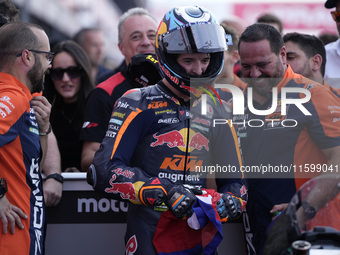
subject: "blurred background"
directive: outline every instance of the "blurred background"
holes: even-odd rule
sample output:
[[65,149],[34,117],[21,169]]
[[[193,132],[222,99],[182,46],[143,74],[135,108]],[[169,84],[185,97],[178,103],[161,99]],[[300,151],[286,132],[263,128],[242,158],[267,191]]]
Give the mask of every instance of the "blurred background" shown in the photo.
[[106,37],[105,46],[106,59],[105,65],[112,69],[121,62],[123,58],[117,46],[118,41],[117,34],[117,23],[121,14],[130,8],[138,6],[146,8],[160,21],[164,14],[173,7],[187,5],[199,5],[205,7],[215,14],[219,21],[232,19],[244,24],[246,26],[254,23],[259,15],[266,13],[272,13],[281,19],[283,23],[283,34],[294,31],[311,34],[318,36],[325,32],[337,35],[336,26],[330,15],[330,10],[324,7],[325,0],[212,0],[131,0],[12,0],[20,9],[20,20],[39,24],[44,28],[49,36],[52,46],[59,41],[72,38],[75,33],[81,28],[86,27],[98,27],[104,31]]

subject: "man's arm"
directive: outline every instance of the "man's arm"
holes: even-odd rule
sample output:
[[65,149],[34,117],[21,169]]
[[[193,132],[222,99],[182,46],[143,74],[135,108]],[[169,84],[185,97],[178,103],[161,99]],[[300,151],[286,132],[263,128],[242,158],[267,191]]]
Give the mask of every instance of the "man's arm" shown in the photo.
[[[61,175],[61,159],[56,138],[53,131],[48,135],[48,147],[44,164],[42,166],[42,172],[46,175],[44,176],[49,176],[53,174]],[[54,178],[49,178],[45,180],[43,185],[44,197],[46,206],[56,206],[60,202],[62,195],[62,183]]]
[[340,146],[337,146],[332,148],[326,149],[322,149],[322,151],[326,156],[329,160],[328,165],[330,167],[332,166],[334,171],[334,167],[337,165],[338,167],[340,164]]
[[[47,177],[52,173],[56,173],[60,174],[60,156],[57,143],[55,136],[52,132],[49,121],[51,109],[51,105],[45,97],[41,96],[35,96],[31,101],[32,106],[35,111],[37,120],[39,127],[39,133],[41,148],[42,146],[43,156],[40,165],[40,169],[42,169]],[[53,178],[49,178],[44,184],[44,194],[45,202],[47,206],[52,206],[58,204],[61,198],[62,188],[62,184]]]
[[[94,89],[87,98],[87,102],[85,106],[84,114],[83,119],[84,120],[80,136],[80,140],[83,142],[83,146],[81,160],[81,171],[87,172],[94,158],[95,153],[99,148],[101,143],[105,136],[114,105],[113,99],[109,93],[104,89],[100,86]],[[105,83],[111,87],[111,84]]]
[[[321,209],[330,199],[330,197],[335,197],[339,191],[338,182],[339,184],[339,178],[333,178],[329,179],[326,179],[317,183],[319,189],[314,188],[310,193],[306,199],[308,203],[312,205],[317,211]],[[332,148],[326,149],[322,149],[322,152],[325,154],[329,161],[328,166],[329,171],[321,174],[325,175],[330,174],[340,176],[339,170],[338,169],[340,165],[340,145]]]
[[100,147],[100,143],[89,141],[83,141],[83,147],[82,152],[81,163],[82,171],[84,171],[86,172],[92,163],[94,156],[96,152],[99,148]]
[[49,121],[51,109],[51,105],[45,97],[41,96],[36,96],[32,98],[31,103],[33,109],[34,109],[37,121],[39,128],[40,138],[40,142],[43,154],[42,153],[42,158],[40,164],[41,166],[42,164],[43,166],[46,155],[47,150],[48,142],[47,134],[50,133],[50,125]]
[[[338,192],[337,186],[339,181],[338,179],[326,179],[318,182],[319,189],[313,189],[306,199],[308,203],[312,205],[317,212],[320,209],[324,206],[324,202],[329,202],[328,196],[334,197]],[[340,145],[335,147],[321,150],[329,160],[328,165],[328,169],[332,169],[325,173],[320,174],[336,174],[340,175],[338,171],[340,164]],[[288,207],[288,203],[283,204],[274,205],[270,212],[273,213],[277,211],[282,211]],[[322,192],[319,191],[322,190]]]
[[333,199],[340,191],[339,182],[340,184],[340,174],[338,169],[340,160],[340,145],[332,148],[326,149],[322,149],[322,152],[325,154],[329,161],[328,164],[328,172],[323,172],[319,175],[326,175],[330,174],[332,175],[328,178],[319,179],[316,184],[308,194],[304,200],[305,206],[300,207],[298,211],[296,212],[297,218],[300,228],[304,226],[306,220],[309,219],[308,212],[309,210],[317,212],[321,209]]

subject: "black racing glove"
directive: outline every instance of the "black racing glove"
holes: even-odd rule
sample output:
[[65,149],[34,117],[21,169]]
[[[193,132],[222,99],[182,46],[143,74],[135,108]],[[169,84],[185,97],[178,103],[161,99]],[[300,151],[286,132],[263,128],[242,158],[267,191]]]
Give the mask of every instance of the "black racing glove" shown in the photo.
[[192,207],[196,199],[195,195],[188,189],[181,185],[175,184],[167,179],[152,177],[143,185],[139,191],[139,198],[142,203],[147,206],[160,206],[164,202],[176,218],[181,219],[185,219],[191,216],[193,212]]
[[176,218],[184,220],[190,217],[193,213],[193,211],[192,207],[196,200],[195,196],[190,190],[186,188],[182,185],[174,185],[168,192],[168,194],[166,198],[165,203]]
[[137,83],[139,87],[145,87],[149,85],[153,85],[157,83],[158,81],[162,79],[162,78],[159,72],[159,66],[157,58],[155,54],[149,53],[140,53],[142,54],[137,54],[132,57],[126,73],[128,78]]
[[241,198],[239,198],[229,193],[225,193],[221,194],[221,198],[217,201],[217,211],[220,217],[222,222],[225,222],[236,219],[240,217],[242,212],[242,202]]
[[160,206],[165,200],[168,193],[167,190],[171,190],[170,189],[174,184],[168,180],[166,179],[159,178],[153,177],[154,178],[150,178],[146,183],[145,181],[144,185],[140,188],[139,193],[139,199],[142,203],[143,204],[147,206]]

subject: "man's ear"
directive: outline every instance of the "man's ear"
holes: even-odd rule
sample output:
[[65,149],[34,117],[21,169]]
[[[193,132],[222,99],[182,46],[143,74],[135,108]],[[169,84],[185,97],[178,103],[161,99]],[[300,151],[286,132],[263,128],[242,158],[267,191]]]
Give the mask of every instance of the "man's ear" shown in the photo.
[[281,58],[282,63],[285,65],[287,64],[287,57],[286,50],[285,46],[283,46],[280,51],[279,54],[279,55]]
[[236,64],[239,60],[240,58],[238,50],[235,50],[232,54],[233,65],[234,64]]
[[33,65],[34,63],[34,58],[32,52],[30,52],[30,51],[26,49],[22,51],[20,56],[19,56],[24,64],[28,66]]
[[123,44],[120,42],[118,43],[118,47],[122,54],[123,55],[125,56],[125,52]]
[[319,54],[314,55],[311,59],[311,66],[313,71],[317,71],[321,68],[322,62],[322,56]]

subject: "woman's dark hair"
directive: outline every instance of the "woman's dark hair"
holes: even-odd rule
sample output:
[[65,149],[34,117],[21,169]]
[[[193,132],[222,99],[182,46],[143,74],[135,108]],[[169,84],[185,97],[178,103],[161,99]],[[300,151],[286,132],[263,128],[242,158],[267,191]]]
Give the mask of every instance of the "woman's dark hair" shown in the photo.
[[10,0],[0,0],[0,27],[9,22],[18,21],[19,21],[19,10],[14,3]]
[[[82,48],[75,42],[70,40],[66,40],[58,43],[52,48],[52,52],[54,52],[55,56],[62,52],[65,52],[71,55],[74,60],[76,64],[81,70],[81,84],[78,98],[76,106],[77,110],[76,118],[73,124],[77,127],[82,124],[83,108],[87,97],[94,87],[94,83],[91,74],[91,65],[89,60],[86,54]],[[53,107],[57,108],[62,107],[63,103],[63,98],[55,89],[53,81],[50,75],[48,73],[45,78],[45,84],[44,95],[49,101]],[[51,120],[53,117],[53,111],[51,114]],[[53,68],[53,61],[52,63],[52,70]]]

